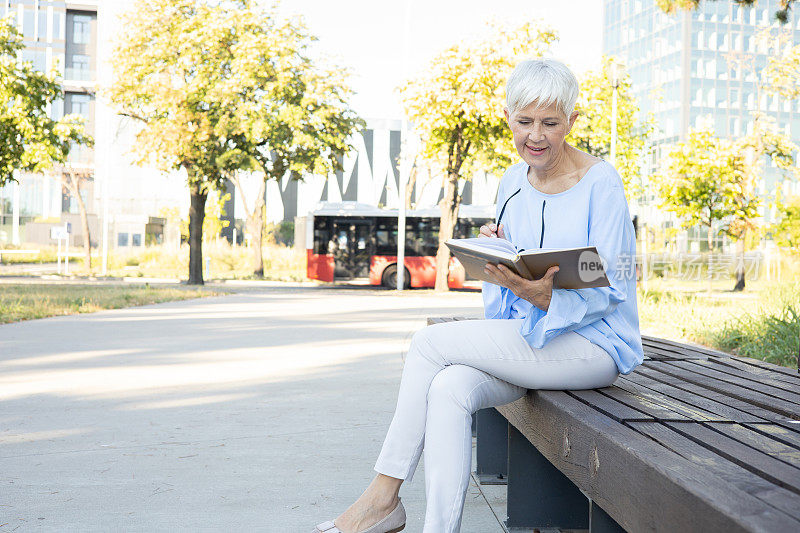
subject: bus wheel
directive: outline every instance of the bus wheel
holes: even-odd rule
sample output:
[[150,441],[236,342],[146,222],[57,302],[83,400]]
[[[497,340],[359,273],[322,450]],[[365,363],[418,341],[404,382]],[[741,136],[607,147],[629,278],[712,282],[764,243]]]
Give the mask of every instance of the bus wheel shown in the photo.
[[[391,264],[383,272],[381,280],[382,287],[383,286],[390,289],[395,289],[397,286],[397,264]],[[403,288],[406,289],[410,287],[410,273],[406,267],[404,274],[404,279]]]

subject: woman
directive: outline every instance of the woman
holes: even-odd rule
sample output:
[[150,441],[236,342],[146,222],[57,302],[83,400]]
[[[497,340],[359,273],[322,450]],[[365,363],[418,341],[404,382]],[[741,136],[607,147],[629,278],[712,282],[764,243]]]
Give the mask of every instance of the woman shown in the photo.
[[486,272],[495,282],[483,284],[485,320],[454,322],[429,326],[414,334],[403,371],[396,411],[375,468],[378,475],[358,500],[333,522],[320,523],[315,532],[384,533],[402,530],[406,516],[397,493],[404,480],[410,480],[424,450],[427,506],[424,531],[429,533],[458,532],[471,466],[471,414],[478,410],[511,402],[523,396],[526,389],[586,389],[610,386],[620,374],[630,373],[643,359],[635,292],[635,238],[620,177],[611,165],[564,142],[579,113],[573,111],[578,93],[577,79],[565,65],[555,60],[531,60],[518,65],[507,83],[506,118],[522,161],[507,170],[499,185],[496,223],[481,227],[480,234],[488,238],[504,238],[520,249],[596,246],[605,264],[610,287],[574,290],[553,289],[554,266],[540,280],[526,281],[503,266],[487,265]]

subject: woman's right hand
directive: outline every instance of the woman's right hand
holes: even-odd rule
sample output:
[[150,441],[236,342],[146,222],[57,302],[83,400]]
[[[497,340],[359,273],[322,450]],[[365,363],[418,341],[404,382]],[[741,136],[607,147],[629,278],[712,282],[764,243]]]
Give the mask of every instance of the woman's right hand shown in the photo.
[[505,235],[502,224],[499,225],[492,223],[480,226],[480,237],[500,238],[505,239]]

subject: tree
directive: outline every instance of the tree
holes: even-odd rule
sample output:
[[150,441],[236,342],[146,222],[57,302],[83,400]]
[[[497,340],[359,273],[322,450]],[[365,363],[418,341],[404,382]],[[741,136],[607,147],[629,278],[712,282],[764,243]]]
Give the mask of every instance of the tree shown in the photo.
[[[113,58],[118,81],[110,90],[111,99],[119,105],[122,114],[138,119],[143,126],[137,137],[137,149],[142,161],[152,162],[164,170],[185,169],[191,195],[189,283],[202,283],[202,227],[208,190],[221,187],[224,179],[242,168],[257,169],[276,179],[291,170],[326,171],[336,167],[335,163],[323,164],[322,159],[336,162],[344,143],[339,122],[355,123],[354,117],[337,115],[333,108],[347,91],[334,83],[337,78],[330,72],[312,71],[309,60],[300,53],[311,39],[297,22],[278,22],[273,11],[263,10],[250,0],[205,3],[191,0],[138,0],[122,26],[129,28],[121,37]],[[260,247],[263,223],[262,195],[248,223],[256,244]]]
[[475,169],[494,171],[507,167],[516,156],[502,112],[504,105],[504,83],[517,63],[524,58],[540,57],[557,37],[552,30],[528,23],[513,29],[506,29],[495,26],[491,28],[491,34],[483,40],[454,45],[435,57],[421,75],[407,82],[400,90],[405,112],[422,142],[421,155],[430,162],[430,167],[442,173],[444,195],[440,203],[441,215],[437,256],[435,290],[448,291],[448,281],[450,253],[444,242],[452,238],[461,199],[457,187],[460,178],[469,179]]
[[[656,4],[666,13],[673,13],[679,10],[697,9],[700,4],[701,0],[656,0]],[[788,21],[788,15],[793,6],[795,0],[779,0],[778,4],[778,8],[775,13],[775,19],[784,24]],[[758,0],[732,0],[733,3],[745,6],[755,6]]]
[[746,162],[743,154],[732,141],[716,138],[709,129],[690,129],[687,140],[676,144],[668,154],[666,167],[656,177],[656,185],[661,201],[661,207],[673,212],[681,219],[683,227],[687,228],[699,224],[707,227],[707,239],[709,250],[713,251],[713,224],[726,219],[750,220],[756,216],[760,199],[747,184]]
[[111,56],[115,79],[107,93],[121,115],[135,119],[141,128],[137,134],[136,150],[140,163],[150,163],[164,171],[181,169],[185,171],[190,193],[190,239],[189,284],[203,284],[202,263],[202,229],[209,188],[221,188],[223,175],[217,161],[228,149],[228,140],[224,135],[224,127],[232,112],[226,105],[224,90],[230,90],[239,75],[230,69],[233,34],[226,25],[231,11],[242,6],[237,2],[222,2],[211,4],[189,0],[137,0],[130,11],[123,16],[119,27],[123,29]]
[[[612,100],[612,58],[604,58],[600,70],[587,73],[580,83],[580,91],[576,109],[580,114],[566,140],[583,151],[602,158],[610,157]],[[625,75],[621,78],[618,88],[616,166],[626,187],[637,184],[640,173],[640,164],[646,140],[652,129],[651,121],[641,119],[638,106],[633,96],[629,76]]]
[[87,271],[91,272],[91,236],[88,221],[88,217],[85,203],[81,194],[81,185],[87,183],[93,176],[92,169],[76,167],[67,162],[60,170],[61,182],[75,200],[78,206],[84,240],[83,244],[84,252],[84,265]]
[[63,164],[67,161],[71,147],[75,144],[92,145],[93,139],[85,133],[83,118],[78,115],[67,115],[59,120],[54,120],[48,115],[47,106],[63,96],[56,69],[46,74],[35,70],[31,62],[18,62],[18,54],[24,47],[22,39],[15,27],[4,20],[0,20],[0,187],[15,180],[13,171],[41,172],[52,169],[56,165]]
[[762,78],[764,81],[764,87],[769,91],[788,99],[797,99],[800,95],[800,44],[792,47],[784,47],[779,50],[777,55],[770,55],[766,69],[762,72]]
[[[753,115],[753,132],[734,142],[734,149],[745,157],[744,177],[738,184],[739,190],[735,198],[740,202],[748,203],[750,198],[757,197],[757,185],[763,174],[765,156],[769,158],[775,166],[785,172],[794,172],[794,154],[798,149],[787,136],[778,133],[773,119],[757,111]],[[756,228],[752,217],[757,216],[757,210],[754,214],[749,210],[743,209],[736,212],[731,218],[725,230],[730,237],[737,241],[740,257],[736,273],[737,280],[733,290],[740,291],[745,289],[745,270],[744,266],[745,238],[748,231]]]
[[[759,80],[755,85],[755,96],[756,110],[752,113],[753,127],[751,132],[737,142],[741,153],[746,155],[746,176],[743,182],[750,189],[745,196],[752,196],[763,174],[765,157],[769,157],[775,166],[785,173],[795,171],[793,154],[797,149],[788,136],[779,133],[774,119],[762,113],[762,92],[773,94],[777,97],[796,98],[800,92],[798,87],[800,63],[800,47],[791,47],[791,28],[768,26],[758,31],[755,36],[760,48],[768,54],[767,68],[758,69],[756,55],[748,52],[730,51],[725,56],[728,67],[740,72],[749,71],[750,75]],[[735,218],[729,222],[726,233],[736,241],[740,257],[736,273],[737,280],[733,290],[740,291],[745,288],[745,277],[744,258],[747,231],[757,229],[753,219]]]
[[770,227],[774,239],[777,245],[790,248],[794,251],[800,250],[800,196],[791,196],[785,202],[779,199],[777,204],[778,218],[777,222]]
[[259,191],[250,210],[237,173],[231,171],[230,176],[239,190],[247,215],[247,227],[253,249],[253,269],[255,277],[263,277],[263,243],[266,185],[268,180],[297,179],[308,173],[327,175],[342,169],[343,154],[351,148],[348,139],[366,124],[350,109],[348,102],[351,92],[345,80],[346,70],[311,61],[307,50],[315,38],[308,33],[300,19],[281,20],[274,10],[264,10],[248,2],[244,8],[231,15],[229,24],[235,39],[231,68],[240,75],[239,85],[226,94],[229,106],[235,110],[227,124],[226,136],[230,139],[230,148],[220,160],[229,169],[245,169],[254,171],[262,177]]

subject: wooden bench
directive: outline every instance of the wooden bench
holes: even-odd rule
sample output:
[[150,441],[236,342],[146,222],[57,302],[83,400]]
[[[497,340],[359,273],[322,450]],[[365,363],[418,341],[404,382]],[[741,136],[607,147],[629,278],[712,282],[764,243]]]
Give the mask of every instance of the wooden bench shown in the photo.
[[[800,377],[796,371],[755,360],[657,338],[643,337],[645,362],[632,373],[619,378],[612,387],[580,391],[531,391],[517,402],[477,413],[477,470],[482,482],[508,482],[506,527],[511,531],[530,531],[536,529],[588,529],[593,532],[641,531],[720,532],[749,531],[800,532]],[[460,318],[431,318],[431,324]]]

